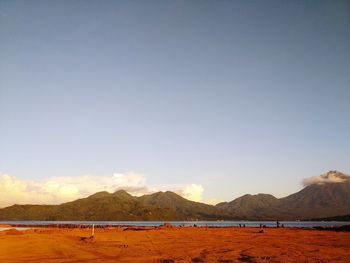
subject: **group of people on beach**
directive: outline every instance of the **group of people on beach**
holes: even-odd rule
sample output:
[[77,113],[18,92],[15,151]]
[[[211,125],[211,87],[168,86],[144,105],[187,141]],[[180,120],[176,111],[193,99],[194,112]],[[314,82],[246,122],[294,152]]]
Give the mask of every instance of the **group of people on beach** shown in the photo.
[[[284,228],[284,224],[281,224],[277,219],[276,223],[276,227],[279,228],[281,227]],[[259,227],[262,228],[266,228],[266,225],[264,224],[260,224]],[[239,224],[240,229],[242,227],[246,227],[246,225],[244,224]]]

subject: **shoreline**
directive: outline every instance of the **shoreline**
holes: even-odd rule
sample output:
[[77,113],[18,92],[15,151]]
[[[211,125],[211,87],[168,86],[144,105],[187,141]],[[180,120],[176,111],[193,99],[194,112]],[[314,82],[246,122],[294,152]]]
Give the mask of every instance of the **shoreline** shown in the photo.
[[198,225],[195,224],[191,225],[174,225],[170,223],[164,223],[160,225],[149,225],[149,226],[130,224],[121,225],[115,224],[101,224],[89,223],[79,224],[69,223],[61,224],[63,223],[51,224],[53,223],[45,224],[16,224],[18,223],[10,224],[0,224],[0,232],[2,228],[29,228],[33,229],[38,228],[69,229],[89,229],[93,228],[100,229],[108,229],[119,228],[126,229],[124,228],[145,229],[150,229],[173,228],[188,228],[192,227],[197,228],[223,228],[227,229],[234,228],[241,228],[264,229],[285,228],[290,230],[297,229],[313,230],[336,231],[341,231],[350,232],[350,224],[338,225],[305,227],[275,226],[268,226],[264,225],[258,226],[249,226],[244,225],[238,226],[232,226]]

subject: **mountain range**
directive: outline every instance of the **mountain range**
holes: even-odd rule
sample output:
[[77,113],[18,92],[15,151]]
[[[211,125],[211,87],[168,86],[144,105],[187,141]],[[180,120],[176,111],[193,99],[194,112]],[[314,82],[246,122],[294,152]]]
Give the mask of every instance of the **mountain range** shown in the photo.
[[300,220],[350,215],[350,177],[337,171],[331,171],[316,178],[315,182],[308,185],[298,192],[283,198],[277,198],[270,194],[245,195],[230,202],[219,203],[215,206],[188,200],[172,192],[159,192],[139,197],[133,196],[122,189],[114,193],[98,192],[88,197],[57,205],[14,205],[0,209],[0,220],[102,220],[106,221],[119,220],[227,220]]
[[278,199],[271,195],[266,194],[250,195],[245,195],[230,202],[219,203],[215,206],[223,211],[226,211],[235,217],[242,219],[270,219],[291,220],[317,218],[324,218],[349,214],[350,210],[350,177],[339,172],[335,171],[331,171],[319,177],[320,181],[316,183],[308,185],[300,191],[283,198]]

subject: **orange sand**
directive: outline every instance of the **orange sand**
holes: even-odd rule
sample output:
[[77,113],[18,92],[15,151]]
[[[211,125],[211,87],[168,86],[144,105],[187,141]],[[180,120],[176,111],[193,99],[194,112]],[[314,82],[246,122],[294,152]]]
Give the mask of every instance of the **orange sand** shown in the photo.
[[236,262],[350,262],[350,232],[341,232],[295,229],[267,228],[264,233],[258,233],[260,229],[256,228],[212,228],[178,227],[176,228],[169,228],[123,231],[123,228],[95,229],[95,237],[91,239],[84,239],[80,237],[88,237],[92,231],[88,229],[68,229],[40,228],[27,230],[18,235],[17,231],[0,231],[0,262],[149,262],[160,262],[164,263],[179,262],[219,262],[223,263]]

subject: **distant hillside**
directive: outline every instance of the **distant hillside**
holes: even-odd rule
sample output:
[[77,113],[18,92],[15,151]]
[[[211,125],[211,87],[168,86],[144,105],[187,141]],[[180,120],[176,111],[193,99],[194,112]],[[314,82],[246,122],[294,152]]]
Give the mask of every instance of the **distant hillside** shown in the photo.
[[233,215],[234,217],[242,219],[274,219],[275,217],[274,215],[266,214],[266,209],[269,208],[273,209],[279,202],[277,198],[271,195],[267,194],[262,194],[252,195],[248,194],[234,200],[230,202],[226,202],[220,203],[215,206],[222,211],[226,211]]
[[216,206],[190,201],[172,192],[159,192],[139,197],[133,196],[122,190],[114,193],[100,192],[87,197],[59,205],[14,205],[0,210],[0,220],[103,220],[107,221],[118,220],[214,220],[222,219],[271,220],[304,220],[312,218],[328,218],[340,215],[350,215],[350,177],[335,171],[331,171],[323,175],[308,180],[305,188],[296,193],[280,199],[268,194],[245,195],[230,202],[219,203]]
[[230,218],[227,213],[217,210],[214,206],[190,201],[172,192],[160,192],[140,197],[135,197],[122,190],[111,194],[107,192],[99,192],[88,197],[59,205],[14,205],[6,208],[0,209],[0,220],[107,220],[184,220],[205,220],[228,219]]
[[348,215],[343,215],[331,217],[323,218],[316,218],[310,219],[307,221],[345,221],[350,222],[350,214],[346,214]]
[[211,220],[220,219],[224,219],[233,218],[225,211],[220,211],[211,205],[190,201],[172,192],[169,191],[165,192],[160,192],[153,194],[149,195],[145,195],[138,198],[139,202],[143,205],[150,206],[154,206],[159,209],[164,208],[170,209],[171,211],[175,211],[183,217],[187,219],[194,219],[192,220],[201,219],[207,219]]
[[335,171],[331,171],[315,179],[315,183],[307,186],[300,191],[284,198],[278,199],[270,195],[263,194],[253,195],[245,195],[230,202],[221,203],[216,205],[217,209],[229,211],[233,216],[245,219],[268,219],[291,220],[317,218],[324,218],[339,215],[350,214],[350,177],[339,172]]
[[350,213],[350,182],[345,182],[341,183],[330,183],[309,185],[299,192],[281,199],[281,202],[279,206],[283,210],[286,215],[300,215],[299,219],[316,218],[322,218],[346,214]]

